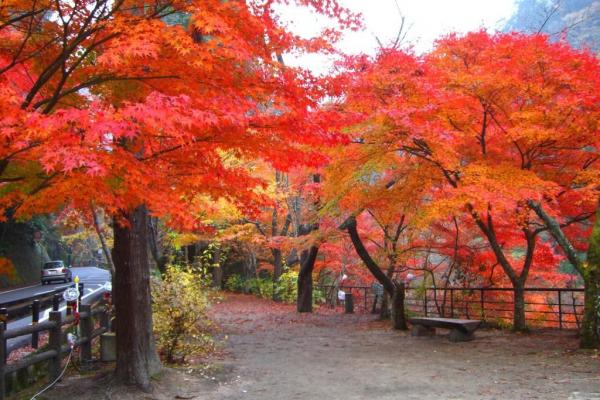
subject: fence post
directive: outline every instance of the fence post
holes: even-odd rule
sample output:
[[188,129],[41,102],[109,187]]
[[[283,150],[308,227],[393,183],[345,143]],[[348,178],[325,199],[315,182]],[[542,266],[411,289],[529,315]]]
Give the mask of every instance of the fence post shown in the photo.
[[480,289],[480,295],[481,313],[481,319],[484,320],[485,320],[485,313],[484,292],[484,288]]
[[365,288],[363,289],[364,295],[364,307],[365,313],[368,308],[367,301],[367,288]]
[[559,320],[559,329],[561,329],[563,328],[562,317],[562,298],[561,293],[562,293],[561,289],[558,289],[558,302]]
[[92,339],[91,337],[93,329],[92,308],[90,305],[80,305],[80,313],[81,317],[80,324],[80,338],[82,342],[80,346],[80,360],[83,362],[91,361],[92,357]]
[[[39,321],[40,303],[40,301],[36,299],[32,303],[31,309],[32,311],[32,325],[37,325]],[[38,348],[39,336],[39,331],[38,333],[37,331],[32,333],[31,340],[31,344],[32,348],[36,349]]]
[[52,299],[52,311],[58,311],[60,307],[61,295],[59,294],[54,294],[53,298]]
[[6,355],[5,348],[6,350],[5,328],[4,324],[0,323],[0,400],[4,400],[6,395],[5,373],[6,359]]
[[428,316],[428,312],[427,295],[427,288],[425,288],[424,295],[424,316],[426,317]]
[[351,293],[346,293],[345,296],[345,313],[350,314],[354,313],[354,309],[353,294]]
[[56,324],[53,328],[49,330],[49,348],[56,351],[57,355],[50,360],[49,368],[50,366],[50,380],[56,379],[60,375],[61,369],[61,358],[62,360],[61,348],[62,330],[61,328],[62,316],[61,312],[57,311],[51,311],[49,315],[49,321],[55,322]]

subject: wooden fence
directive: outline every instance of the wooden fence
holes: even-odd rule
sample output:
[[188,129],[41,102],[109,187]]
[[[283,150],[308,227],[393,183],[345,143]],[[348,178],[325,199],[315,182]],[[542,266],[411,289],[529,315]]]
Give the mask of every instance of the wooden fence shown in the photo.
[[[67,332],[63,328],[71,329],[77,326],[77,338],[74,345],[80,348],[79,355],[82,362],[92,361],[92,340],[109,330],[109,319],[110,307],[105,300],[92,305],[81,305],[78,315],[74,314],[63,317],[62,312],[57,310],[50,311],[49,320],[13,329],[6,329],[5,325],[0,322],[0,400],[4,400],[7,394],[15,390],[14,384],[19,373],[46,363],[45,373],[52,381],[59,377],[62,370],[62,360],[64,356],[69,354],[72,350],[66,339]],[[36,352],[12,363],[7,363],[6,344],[9,339],[30,335],[37,343],[37,337],[43,332],[48,332],[48,344]],[[27,376],[26,383],[32,383],[35,377]]]

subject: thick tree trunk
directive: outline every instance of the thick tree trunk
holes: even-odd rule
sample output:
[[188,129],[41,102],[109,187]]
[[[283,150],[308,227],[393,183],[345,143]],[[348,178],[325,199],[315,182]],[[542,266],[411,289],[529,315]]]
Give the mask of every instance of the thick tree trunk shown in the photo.
[[583,275],[585,287],[585,295],[584,316],[581,333],[580,346],[584,348],[600,348],[600,252],[600,202],[596,216],[596,219],[589,242],[589,246],[587,256],[587,263],[584,268]]
[[528,330],[525,317],[525,296],[524,283],[517,281],[513,282],[513,293],[514,297],[513,314],[513,330],[522,332]]
[[405,286],[403,282],[394,281],[395,288],[394,293],[392,297],[392,314],[393,328],[397,330],[408,330],[405,314],[404,302],[405,298]]
[[380,314],[379,316],[381,320],[385,320],[389,319],[391,315],[390,312],[390,306],[389,298],[390,298],[389,294],[385,291],[384,291],[381,298],[381,305]]
[[584,312],[582,326],[581,330],[580,347],[585,348],[600,348],[600,287],[600,264],[589,265],[585,272],[584,305]]
[[319,248],[320,247],[312,245],[310,249],[303,252],[301,259],[301,266],[298,277],[297,307],[297,311],[301,313],[306,312],[312,312],[312,293],[313,287],[312,274]]
[[129,226],[122,225],[115,221],[114,226],[114,241],[113,258],[115,265],[115,274],[113,278],[113,291],[116,316],[115,326],[117,337],[117,362],[116,375],[119,380],[126,384],[135,385],[141,389],[147,391],[151,390],[151,376],[160,371],[161,365],[155,347],[153,335],[148,250],[148,216],[145,206],[140,206],[122,216]]

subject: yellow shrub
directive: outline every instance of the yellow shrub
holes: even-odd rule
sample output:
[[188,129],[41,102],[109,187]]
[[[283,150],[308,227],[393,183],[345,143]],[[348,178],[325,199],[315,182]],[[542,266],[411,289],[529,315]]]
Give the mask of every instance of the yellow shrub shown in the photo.
[[213,349],[214,343],[211,336],[208,332],[211,324],[206,312],[210,302],[210,289],[204,286],[202,279],[198,274],[185,267],[175,266],[168,266],[166,272],[161,279],[157,279],[153,282],[152,289],[154,330],[160,354],[170,363],[178,362],[183,363],[186,357],[192,355],[203,355]]

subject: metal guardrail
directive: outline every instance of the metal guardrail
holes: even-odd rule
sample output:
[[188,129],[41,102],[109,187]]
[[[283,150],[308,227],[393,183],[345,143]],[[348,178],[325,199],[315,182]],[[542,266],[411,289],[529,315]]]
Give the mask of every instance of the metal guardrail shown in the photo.
[[10,301],[0,303],[0,322],[9,321],[27,314],[33,307],[34,302],[38,301],[41,307],[51,304],[55,296],[61,294],[70,287],[75,287],[75,282],[73,284],[44,292],[31,296]]
[[[65,342],[66,332],[62,330],[63,326],[70,326],[78,325],[78,338],[73,345],[80,347],[80,358],[82,362],[90,361],[92,357],[92,340],[109,330],[109,320],[110,306],[104,301],[93,305],[81,305],[79,315],[71,314],[63,318],[62,312],[55,310],[50,312],[48,321],[37,323],[13,329],[6,329],[4,325],[0,323],[0,400],[5,400],[7,393],[7,379],[11,374],[15,374],[33,365],[50,360],[48,366],[50,379],[55,380],[61,372],[61,364],[63,356],[71,351],[71,347]],[[6,343],[8,339],[29,335],[38,335],[45,331],[49,332],[48,343],[43,350],[23,358],[7,365],[6,358]],[[100,327],[94,329],[97,321]]]

